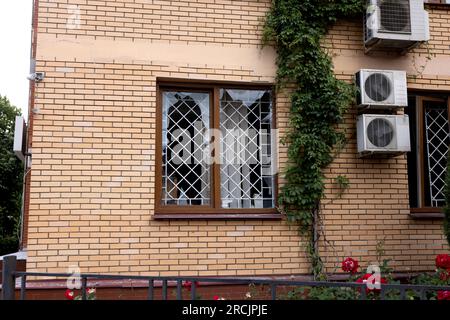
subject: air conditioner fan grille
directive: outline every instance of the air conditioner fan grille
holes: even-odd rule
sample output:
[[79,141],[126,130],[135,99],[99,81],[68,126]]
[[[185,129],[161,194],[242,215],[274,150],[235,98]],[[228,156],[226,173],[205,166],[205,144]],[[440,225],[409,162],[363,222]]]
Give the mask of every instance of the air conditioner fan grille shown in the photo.
[[391,32],[402,32],[409,33],[411,32],[410,13],[410,9],[409,0],[379,0],[380,20],[381,30]]
[[372,100],[376,102],[383,102],[387,100],[390,96],[392,91],[392,84],[389,78],[385,74],[379,73],[372,73],[366,78],[364,86],[365,91],[367,96]]
[[385,119],[381,118],[375,118],[368,124],[367,129],[367,137],[370,142],[373,145],[378,148],[382,148],[388,146],[392,141],[394,137],[394,129],[389,121]]

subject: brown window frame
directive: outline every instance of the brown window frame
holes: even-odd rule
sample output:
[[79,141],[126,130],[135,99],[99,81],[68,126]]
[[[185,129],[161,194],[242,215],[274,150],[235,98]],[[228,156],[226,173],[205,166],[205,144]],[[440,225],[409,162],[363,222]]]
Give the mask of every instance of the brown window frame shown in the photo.
[[417,165],[420,172],[416,176],[416,180],[420,187],[417,191],[417,197],[418,207],[410,207],[410,214],[413,218],[420,219],[426,219],[443,218],[442,207],[430,207],[424,205],[426,195],[425,194],[425,167],[424,148],[426,147],[424,141],[424,101],[447,102],[447,106],[449,122],[450,124],[450,94],[446,93],[442,94],[437,93],[436,95],[429,93],[417,92],[414,93],[415,99],[415,103],[416,123],[410,123],[417,131],[417,135],[416,139],[420,142],[417,143],[418,150],[416,151]]
[[[210,124],[211,128],[220,128],[220,120],[219,116],[220,104],[220,89],[225,88],[229,89],[250,90],[270,90],[275,93],[273,84],[253,84],[230,82],[202,81],[197,81],[174,79],[158,79],[156,87],[157,91],[157,95],[156,104],[157,108],[156,117],[156,149],[155,196],[155,210],[154,219],[281,219],[282,215],[277,211],[278,185],[278,174],[274,174],[274,190],[275,208],[257,208],[225,209],[220,207],[221,202],[220,183],[220,164],[216,161],[211,166],[211,177],[210,181],[211,185],[211,201],[210,205],[189,206],[171,205],[161,205],[162,191],[162,174],[158,168],[162,167],[162,120],[162,94],[169,90],[180,90],[210,93]],[[276,130],[275,94],[272,94],[272,108],[273,112],[272,121],[272,128]],[[220,148],[219,141],[215,141],[213,157],[220,156],[214,153]]]

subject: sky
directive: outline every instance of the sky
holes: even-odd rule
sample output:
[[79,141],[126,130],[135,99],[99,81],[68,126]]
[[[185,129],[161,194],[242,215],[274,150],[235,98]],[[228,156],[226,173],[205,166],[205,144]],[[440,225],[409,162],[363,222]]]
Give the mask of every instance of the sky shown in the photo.
[[0,95],[5,96],[10,100],[12,104],[21,109],[23,114],[26,116],[28,112],[29,81],[27,79],[30,69],[31,26],[32,22],[32,0],[0,0]]

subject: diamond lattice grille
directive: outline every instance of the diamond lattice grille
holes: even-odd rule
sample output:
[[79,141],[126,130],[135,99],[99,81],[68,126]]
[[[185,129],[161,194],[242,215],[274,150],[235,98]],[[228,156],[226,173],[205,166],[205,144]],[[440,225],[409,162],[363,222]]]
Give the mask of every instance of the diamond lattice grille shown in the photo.
[[163,137],[162,196],[162,203],[166,205],[170,204],[183,205],[206,205],[210,203],[210,166],[203,159],[203,153],[208,146],[208,138],[206,134],[209,128],[209,106],[210,96],[206,93],[172,92],[164,92],[163,97]]
[[429,181],[431,204],[434,207],[438,207],[443,205],[445,201],[444,195],[446,167],[449,141],[449,132],[448,113],[446,109],[427,108],[425,112],[426,149],[429,173]]
[[220,108],[221,144],[221,195],[223,208],[270,208],[274,207],[273,187],[274,183],[272,169],[272,145],[271,140],[272,110],[271,95],[270,91],[252,90],[223,90],[221,92]]

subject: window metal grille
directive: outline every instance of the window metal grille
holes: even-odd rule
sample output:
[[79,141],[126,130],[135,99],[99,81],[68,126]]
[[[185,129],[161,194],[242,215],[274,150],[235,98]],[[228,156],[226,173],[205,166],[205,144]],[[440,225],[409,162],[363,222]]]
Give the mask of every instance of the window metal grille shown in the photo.
[[273,153],[271,140],[272,118],[272,97],[270,91],[260,90],[243,90],[221,89],[220,94],[220,119],[221,141],[221,199],[223,208],[274,208],[274,176],[272,170],[273,163],[272,158]]
[[431,207],[438,207],[444,205],[445,201],[444,193],[445,185],[445,179],[447,160],[449,141],[449,132],[448,113],[446,109],[426,108],[425,111],[425,128],[426,150],[426,155],[429,173],[428,173],[431,202]]
[[203,155],[208,146],[209,139],[206,133],[209,128],[210,120],[210,94],[206,93],[186,92],[163,92],[162,156],[162,204],[167,205],[173,204],[180,205],[209,205],[211,196],[210,191],[211,187],[210,178],[210,165],[203,160]]

